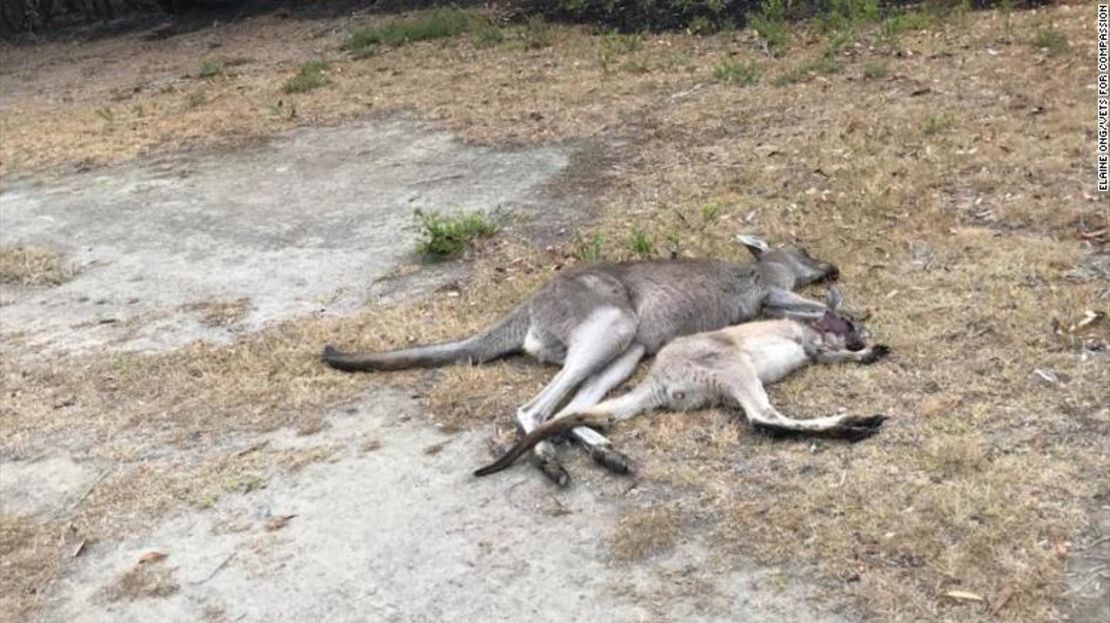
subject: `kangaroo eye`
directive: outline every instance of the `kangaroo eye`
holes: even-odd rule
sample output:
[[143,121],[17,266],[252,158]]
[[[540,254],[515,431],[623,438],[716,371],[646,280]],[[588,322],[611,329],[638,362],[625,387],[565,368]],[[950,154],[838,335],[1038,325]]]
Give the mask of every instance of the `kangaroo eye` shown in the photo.
[[677,400],[681,400],[685,398],[685,392],[681,390],[677,390],[673,392],[673,397]]

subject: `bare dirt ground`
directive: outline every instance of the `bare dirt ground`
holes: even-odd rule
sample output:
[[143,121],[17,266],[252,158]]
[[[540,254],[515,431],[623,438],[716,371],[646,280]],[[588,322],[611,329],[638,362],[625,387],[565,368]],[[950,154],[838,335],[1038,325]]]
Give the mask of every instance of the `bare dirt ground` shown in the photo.
[[[800,24],[783,56],[768,57],[747,30],[710,36],[664,34],[617,40],[578,28],[505,26],[503,41],[487,47],[470,35],[404,46],[355,60],[339,49],[351,31],[389,16],[301,19],[287,12],[256,16],[160,39],[135,32],[92,41],[0,48],[0,215],[4,400],[0,452],[0,607],[4,616],[32,620],[257,620],[323,613],[338,620],[488,619],[508,613],[555,621],[601,615],[620,620],[1104,620],[1109,606],[1108,324],[1107,203],[1094,192],[1093,4],[1027,11],[954,14],[894,36],[875,25],[839,34]],[[612,431],[614,439],[641,467],[632,479],[609,478],[576,457],[571,489],[556,490],[523,465],[502,477],[475,482],[466,474],[489,456],[485,440],[551,373],[527,362],[370,376],[340,375],[317,364],[320,344],[378,348],[461,334],[488,323],[559,267],[593,255],[742,255],[729,241],[740,230],[801,242],[841,266],[847,301],[872,310],[871,330],[896,350],[892,362],[868,369],[813,369],[773,389],[772,399],[799,416],[854,409],[893,416],[881,435],[864,444],[774,443],[751,434],[729,413],[660,414]],[[406,229],[413,207],[488,208],[512,207],[510,225],[465,262],[424,268],[407,255],[417,233]],[[294,95],[281,88],[302,62],[328,60],[327,86]],[[751,62],[754,84],[729,83],[727,68]]]
[[521,217],[550,209],[570,217],[575,211],[575,196],[545,197],[541,189],[568,166],[568,153],[561,149],[501,150],[464,146],[449,135],[409,123],[385,122],[296,131],[252,149],[176,154],[67,178],[48,185],[17,183],[5,190],[3,243],[12,248],[25,239],[61,252],[80,276],[54,288],[9,288],[4,312],[6,324],[26,333],[27,349],[82,351],[107,345],[130,350],[176,347],[197,339],[211,340],[257,330],[276,318],[309,313],[348,314],[366,304],[373,283],[390,274],[399,262],[410,261],[417,234],[413,226],[413,210],[496,211]]

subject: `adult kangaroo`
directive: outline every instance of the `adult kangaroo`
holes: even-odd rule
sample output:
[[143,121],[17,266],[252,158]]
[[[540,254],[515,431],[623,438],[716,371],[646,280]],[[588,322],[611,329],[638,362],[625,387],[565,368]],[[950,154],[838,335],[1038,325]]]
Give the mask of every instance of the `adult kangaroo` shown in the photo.
[[783,415],[770,402],[764,387],[813,362],[836,363],[851,361],[866,364],[874,363],[889,353],[887,346],[867,344],[867,333],[849,318],[837,313],[842,299],[834,287],[828,294],[828,309],[818,321],[810,322],[787,319],[753,322],[675,339],[659,352],[645,380],[626,394],[577,411],[565,411],[527,434],[501,458],[474,473],[481,477],[507,468],[520,456],[542,440],[578,426],[609,426],[655,409],[666,408],[684,411],[722,404],[741,408],[753,426],[775,436],[796,435],[824,436],[858,441],[876,433],[886,418],[882,415],[868,416],[839,415],[800,420]]
[[[532,400],[517,410],[516,421],[525,435],[552,417],[564,402],[560,414],[594,406],[631,375],[641,358],[653,354],[676,337],[713,330],[751,320],[762,312],[781,317],[816,320],[826,312],[826,304],[794,294],[793,288],[840,275],[835,265],[815,259],[802,247],[771,248],[766,242],[749,236],[737,236],[756,258],[755,263],[740,263],[709,259],[682,259],[588,264],[560,272],[494,325],[474,336],[454,341],[378,353],[347,354],[328,345],[323,349],[322,360],[335,369],[350,371],[391,370],[461,363],[480,363],[523,351],[540,361],[563,365],[560,371]],[[578,426],[570,433],[589,447],[596,461],[614,471],[627,471],[627,458],[612,449],[609,440],[589,427]],[[538,465],[553,481],[565,486],[570,477],[556,459],[554,445],[544,440],[533,448]]]

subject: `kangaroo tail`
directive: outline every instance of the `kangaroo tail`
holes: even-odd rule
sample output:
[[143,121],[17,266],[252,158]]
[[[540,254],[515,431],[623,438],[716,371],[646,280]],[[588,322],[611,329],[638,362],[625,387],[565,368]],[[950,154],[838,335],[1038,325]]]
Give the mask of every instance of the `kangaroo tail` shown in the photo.
[[609,426],[618,421],[624,421],[644,412],[665,404],[665,388],[658,380],[650,378],[629,392],[619,397],[606,400],[598,404],[564,416],[552,419],[534,429],[523,437],[503,456],[494,462],[474,472],[476,476],[483,476],[495,473],[509,467],[521,456],[543,440],[580,426],[602,427]]
[[521,456],[541,441],[550,437],[570,430],[579,426],[603,426],[609,423],[610,417],[607,412],[590,412],[578,413],[551,420],[536,428],[522,438],[501,457],[494,462],[475,471],[474,476],[486,476],[503,470],[509,467]]
[[502,318],[498,323],[480,333],[464,339],[404,349],[374,353],[345,353],[327,344],[322,353],[322,360],[332,368],[345,371],[394,370],[412,368],[425,368],[465,362],[480,363],[521,351],[530,323],[529,312],[526,305],[521,305]]

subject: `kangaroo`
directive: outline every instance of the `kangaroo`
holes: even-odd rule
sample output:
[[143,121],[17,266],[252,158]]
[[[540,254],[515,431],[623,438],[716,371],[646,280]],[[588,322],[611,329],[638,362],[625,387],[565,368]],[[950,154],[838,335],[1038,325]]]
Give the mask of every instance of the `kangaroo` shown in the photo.
[[[755,263],[740,263],[709,259],[682,259],[590,264],[565,270],[545,284],[493,326],[473,336],[454,341],[378,353],[352,354],[325,345],[321,358],[331,367],[346,371],[389,370],[463,363],[480,363],[523,351],[542,362],[559,364],[563,367],[532,400],[517,410],[516,421],[524,434],[530,433],[552,416],[565,401],[563,412],[573,412],[596,404],[631,375],[641,358],[653,354],[676,337],[717,329],[753,319],[762,311],[777,316],[816,320],[827,310],[825,304],[794,294],[795,287],[839,276],[839,270],[832,264],[815,259],[802,247],[773,248],[757,237],[737,236],[755,258]],[[576,427],[570,434],[588,446],[600,463],[620,472],[624,456],[609,450],[610,441],[589,427]],[[557,484],[566,485],[570,477],[555,458],[555,448],[547,441],[535,445],[536,464]]]
[[846,415],[797,420],[781,414],[768,400],[764,387],[813,362],[833,362],[854,361],[870,365],[889,353],[885,345],[865,346],[865,334],[850,319],[837,313],[842,299],[834,287],[828,293],[828,309],[818,321],[774,320],[754,322],[676,339],[659,352],[646,379],[627,394],[584,409],[565,412],[534,429],[497,461],[476,471],[476,476],[484,476],[506,469],[521,455],[545,439],[580,426],[610,426],[658,407],[684,411],[721,404],[741,407],[752,425],[773,435],[823,435],[856,441],[874,434],[886,418],[881,415],[862,417]]

